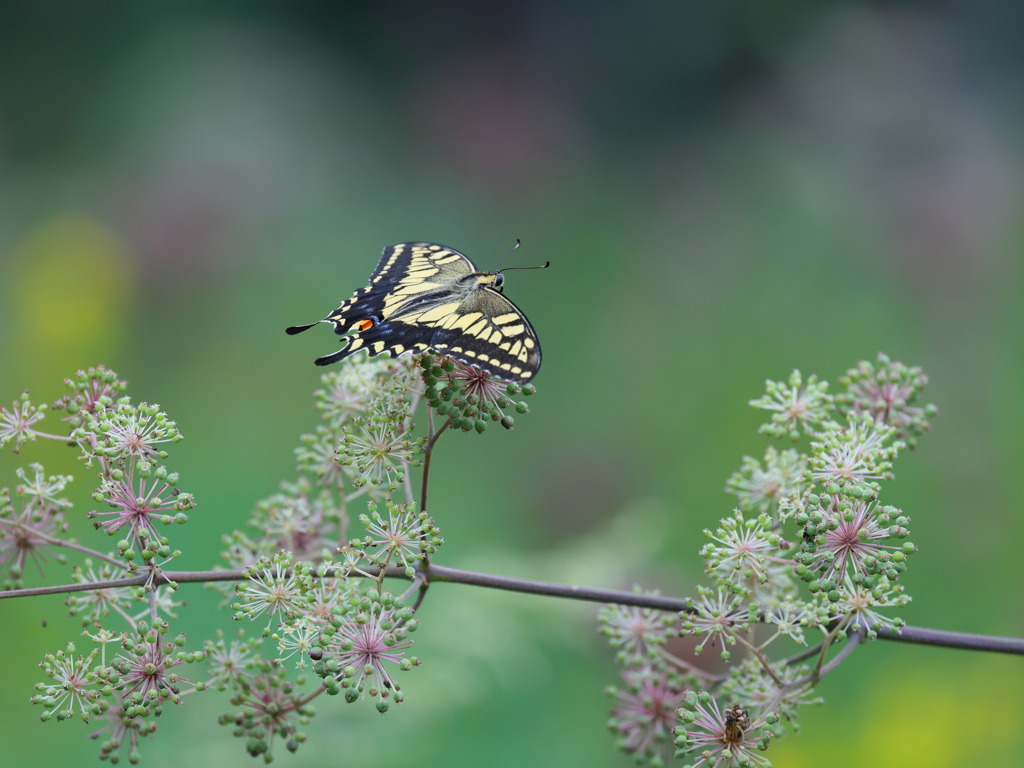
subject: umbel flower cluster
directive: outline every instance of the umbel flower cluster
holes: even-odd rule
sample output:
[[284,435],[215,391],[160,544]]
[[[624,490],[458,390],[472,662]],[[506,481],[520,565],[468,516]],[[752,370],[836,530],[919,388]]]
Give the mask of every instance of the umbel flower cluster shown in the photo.
[[[622,667],[622,685],[608,689],[615,702],[608,725],[621,748],[647,764],[664,765],[674,754],[694,766],[770,766],[764,754],[772,739],[795,727],[800,706],[817,701],[811,694],[819,680],[843,661],[861,639],[874,638],[880,629],[897,630],[904,624],[893,611],[909,602],[901,580],[915,548],[909,539],[909,516],[885,502],[882,491],[897,456],[928,428],[936,408],[917,403],[926,378],[921,371],[881,356],[873,363],[863,362],[840,379],[840,392],[830,395],[827,383],[794,372],[786,382],[767,382],[766,393],[749,404],[773,414],[760,431],[775,438],[788,438],[796,447],[769,446],[761,459],[747,457],[725,486],[737,504],[714,530],[704,530],[707,541],[700,551],[708,583],[699,587],[680,618],[645,608],[614,606],[603,609],[600,621]],[[703,664],[702,653],[715,651],[725,664]]]
[[[402,675],[422,664],[413,651],[418,608],[443,568],[431,562],[444,540],[426,505],[433,450],[443,433],[484,433],[494,423],[511,430],[535,389],[501,382],[456,361],[425,355],[395,359],[354,356],[323,376],[314,400],[320,419],[295,451],[295,472],[275,493],[255,503],[246,527],[224,535],[221,571],[171,571],[170,564],[188,560],[171,539],[198,507],[169,462],[182,433],[158,405],[132,400],[125,382],[103,366],[79,372],[65,382],[66,393],[50,405],[35,404],[28,392],[0,411],[0,446],[20,452],[39,439],[68,445],[95,481],[77,518],[67,474],[51,474],[36,461],[17,468],[14,489],[0,488],[0,569],[8,595],[60,592],[84,629],[82,637],[44,655],[33,701],[44,721],[86,720],[103,760],[137,763],[161,716],[203,691],[220,691],[226,710],[219,720],[253,756],[269,762],[277,749],[298,750],[318,698],[370,703],[382,715],[403,702]],[[800,706],[814,701],[814,686],[863,640],[902,626],[894,610],[909,602],[901,584],[910,554],[909,518],[881,495],[896,457],[927,429],[935,408],[917,403],[926,379],[920,371],[881,357],[847,372],[834,395],[825,383],[795,372],[786,383],[768,382],[766,394],[751,404],[772,414],[762,433],[790,443],[770,446],[761,459],[746,458],[725,486],[737,501],[700,549],[707,579],[681,611],[628,606],[630,594],[601,612],[600,625],[622,669],[608,726],[622,748],[642,762],[660,766],[678,756],[693,766],[764,766],[770,741],[795,727]],[[221,590],[226,621],[236,621],[234,632],[217,627],[206,638],[190,638],[178,629],[178,590],[186,582],[211,582]],[[519,581],[525,593],[559,586]],[[93,538],[82,543],[69,535],[82,529]],[[701,663],[707,653],[720,657],[712,667]],[[387,579],[397,579],[403,590],[388,590]],[[33,590],[28,580],[51,584]],[[68,574],[54,583],[53,569]]]
[[[278,745],[294,751],[305,739],[302,728],[314,714],[311,702],[322,695],[341,695],[346,702],[369,700],[381,714],[403,700],[400,675],[422,663],[411,651],[417,624],[414,614],[425,589],[416,572],[443,542],[439,529],[414,494],[411,472],[423,464],[440,433],[450,426],[480,431],[479,420],[492,419],[512,428],[501,408],[527,411],[510,400],[508,385],[462,371],[451,361],[424,356],[399,360],[359,358],[324,375],[314,398],[320,422],[295,451],[297,475],[271,496],[256,503],[245,530],[225,534],[223,555],[231,580],[219,581],[214,571],[201,578],[221,585],[229,617],[241,623],[238,633],[216,632],[197,642],[171,630],[181,605],[170,563],[183,556],[170,540],[175,527],[188,522],[195,503],[168,465],[170,450],[183,436],[161,407],[129,398],[126,383],[104,366],[82,371],[65,381],[66,393],[51,405],[37,405],[27,392],[0,412],[0,443],[17,453],[39,439],[69,444],[97,480],[91,495],[95,507],[80,516],[91,521],[98,544],[88,545],[66,535],[75,528],[74,505],[66,493],[72,476],[50,474],[37,462],[17,468],[15,489],[0,488],[0,562],[6,591],[26,588],[26,577],[48,577],[48,570],[66,568],[72,588],[65,601],[71,614],[82,619],[83,638],[43,657],[43,677],[30,701],[40,706],[43,721],[78,719],[94,724],[101,759],[139,761],[141,741],[157,731],[157,716],[196,693],[212,689],[229,692],[231,710],[221,718],[251,754],[269,761]],[[417,435],[412,415],[430,398],[446,406],[427,408],[428,430]],[[383,583],[391,575],[413,580],[403,594],[393,594]],[[45,430],[51,412],[58,415],[58,427]]]

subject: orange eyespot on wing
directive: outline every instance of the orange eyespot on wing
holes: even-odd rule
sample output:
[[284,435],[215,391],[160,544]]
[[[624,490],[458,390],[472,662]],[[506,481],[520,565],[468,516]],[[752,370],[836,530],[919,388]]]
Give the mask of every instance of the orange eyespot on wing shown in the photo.
[[364,331],[369,329],[375,325],[374,320],[370,319],[367,319],[360,321],[356,324],[356,328],[360,331]]

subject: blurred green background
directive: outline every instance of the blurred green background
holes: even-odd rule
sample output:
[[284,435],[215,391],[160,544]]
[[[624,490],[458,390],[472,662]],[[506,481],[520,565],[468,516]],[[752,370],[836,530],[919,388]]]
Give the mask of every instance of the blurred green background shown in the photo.
[[[314,357],[337,348],[327,328],[289,339],[283,327],[319,318],[366,281],[384,245],[428,239],[456,247],[491,269],[519,236],[515,265],[553,262],[548,272],[510,272],[506,291],[533,320],[546,352],[532,411],[510,434],[452,435],[439,447],[430,504],[447,540],[440,563],[513,575],[610,587],[646,586],[685,596],[700,577],[701,532],[731,509],[723,484],[743,456],[764,453],[750,399],[795,368],[830,379],[879,351],[926,369],[941,414],[917,451],[903,455],[884,499],[911,514],[917,553],[905,582],[915,602],[902,613],[911,624],[1008,635],[1024,632],[1019,469],[1024,463],[1022,100],[1024,6],[993,0],[930,2],[437,2],[433,3],[219,2],[5,2],[0,17],[0,399],[9,403],[27,386],[37,401],[54,401],[73,370],[104,362],[130,381],[133,397],[164,405],[186,436],[170,458],[199,505],[173,541],[186,553],[176,567],[202,570],[217,563],[221,533],[243,525],[252,505],[294,474],[291,449],[313,423]],[[629,766],[603,729],[616,670],[594,627],[595,607],[438,584],[423,608],[417,650],[425,665],[402,680],[408,702],[382,719],[369,707],[321,700],[309,743],[284,765]],[[1011,658],[876,642],[821,685],[827,706],[807,711],[802,735],[778,742],[768,755],[778,766],[1014,765],[1022,747],[1021,662]],[[96,764],[82,723],[40,724],[28,701],[42,652],[63,647],[79,630],[56,598],[0,603],[4,763]],[[256,765],[215,721],[227,700],[211,692],[165,712],[157,739],[143,747],[147,766]],[[30,445],[20,457],[0,456],[1,484],[14,485],[18,459],[76,474],[80,517],[90,508],[89,471],[59,447]],[[180,625],[198,638],[214,624],[235,630],[213,595],[193,586]],[[51,561],[46,579],[67,582],[66,570]],[[75,534],[102,546],[80,520]]]

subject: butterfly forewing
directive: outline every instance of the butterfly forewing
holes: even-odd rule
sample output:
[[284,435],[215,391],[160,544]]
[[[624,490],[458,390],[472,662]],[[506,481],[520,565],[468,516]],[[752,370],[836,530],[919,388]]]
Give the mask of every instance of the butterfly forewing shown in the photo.
[[[520,310],[496,288],[496,274],[479,272],[471,260],[462,253],[438,244],[411,242],[385,248],[367,287],[360,289],[324,320],[333,323],[337,334],[351,333],[345,348],[316,360],[322,365],[338,361],[361,349],[372,355],[388,352],[391,356],[431,349],[486,371],[499,378],[524,383],[530,381],[540,367],[541,357],[540,346],[533,328]],[[288,330],[296,333],[305,327]]]

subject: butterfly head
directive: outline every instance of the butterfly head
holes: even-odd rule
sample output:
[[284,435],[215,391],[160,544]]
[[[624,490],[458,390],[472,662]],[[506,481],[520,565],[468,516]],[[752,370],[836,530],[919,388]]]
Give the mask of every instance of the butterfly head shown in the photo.
[[[547,261],[544,265],[528,267],[508,267],[500,269],[493,273],[485,273],[491,285],[489,287],[499,292],[503,290],[504,279],[503,272],[512,269],[542,269],[550,266],[550,261]],[[515,246],[501,259],[499,266],[514,252],[521,246],[521,240],[517,237]]]
[[513,269],[542,269],[550,267],[550,261],[547,261],[544,265],[525,267],[507,267],[489,275],[493,282],[491,287],[501,293],[504,282],[503,272]]

